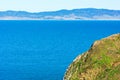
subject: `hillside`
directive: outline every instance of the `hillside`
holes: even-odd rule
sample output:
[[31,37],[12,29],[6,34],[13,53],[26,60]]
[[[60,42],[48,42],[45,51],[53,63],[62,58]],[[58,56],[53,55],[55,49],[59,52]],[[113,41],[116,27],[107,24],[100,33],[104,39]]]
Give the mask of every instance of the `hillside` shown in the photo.
[[53,11],[43,12],[38,12],[34,13],[23,11],[0,11],[0,20],[120,20],[120,10],[113,10],[103,9],[87,8],[82,8],[84,9],[80,9],[66,10]]
[[94,43],[88,51],[81,55],[77,57],[69,67],[66,72],[64,78],[64,80],[120,80],[120,34],[115,34],[113,35],[108,37],[94,42]]

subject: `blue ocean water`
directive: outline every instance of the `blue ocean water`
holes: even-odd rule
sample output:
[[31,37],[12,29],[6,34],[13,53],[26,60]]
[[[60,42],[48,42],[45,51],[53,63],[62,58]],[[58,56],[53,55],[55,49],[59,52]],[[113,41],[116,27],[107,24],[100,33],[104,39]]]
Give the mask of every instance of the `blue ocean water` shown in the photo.
[[116,33],[120,33],[120,21],[0,21],[0,80],[62,80],[66,69],[76,56],[84,52],[89,49],[91,45],[94,41],[110,35]]

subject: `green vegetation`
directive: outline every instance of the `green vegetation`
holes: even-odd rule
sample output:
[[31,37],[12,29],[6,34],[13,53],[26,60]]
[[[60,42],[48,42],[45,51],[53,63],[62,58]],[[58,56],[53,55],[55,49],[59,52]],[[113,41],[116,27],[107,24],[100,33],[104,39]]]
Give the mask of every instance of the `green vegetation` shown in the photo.
[[65,74],[64,79],[65,80],[120,80],[120,34],[116,34],[111,36],[95,42],[90,49],[90,50],[83,54],[77,57],[74,61],[69,67]]

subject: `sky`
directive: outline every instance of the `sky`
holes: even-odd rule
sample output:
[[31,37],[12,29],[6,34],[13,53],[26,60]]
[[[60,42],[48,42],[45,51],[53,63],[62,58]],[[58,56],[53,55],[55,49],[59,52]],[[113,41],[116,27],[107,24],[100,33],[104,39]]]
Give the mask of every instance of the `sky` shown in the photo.
[[0,0],[0,11],[5,11],[9,10],[22,11],[35,12],[50,11],[54,11],[63,9],[67,9],[69,10],[73,9],[86,8],[100,8],[109,9],[120,10],[120,0]]

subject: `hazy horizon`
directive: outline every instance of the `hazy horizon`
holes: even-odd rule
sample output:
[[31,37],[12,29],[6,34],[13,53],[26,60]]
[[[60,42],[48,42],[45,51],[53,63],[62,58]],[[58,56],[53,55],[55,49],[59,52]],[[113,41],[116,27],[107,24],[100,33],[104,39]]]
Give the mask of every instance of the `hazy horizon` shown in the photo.
[[[5,10],[2,12],[6,11],[20,11],[33,13],[42,12],[51,12],[63,10],[68,10],[81,9],[100,9],[113,10],[118,10],[116,9],[112,9],[100,8],[75,8],[73,9],[64,9],[54,10],[42,11],[38,11],[34,12],[22,10]],[[3,11],[0,11],[1,12]]]
[[44,0],[30,0],[32,1],[26,0],[13,0],[7,1],[9,0],[3,0],[5,1],[0,1],[0,11],[9,11],[7,10],[20,11],[34,12],[38,12],[51,11],[55,11],[65,9],[70,10],[74,9],[87,8],[93,8],[104,9],[119,10],[120,10],[120,9],[119,5],[120,1],[116,0],[107,1],[101,0],[84,0],[74,1],[70,0],[72,1],[58,0],[51,0],[53,1],[48,0],[42,1]]

